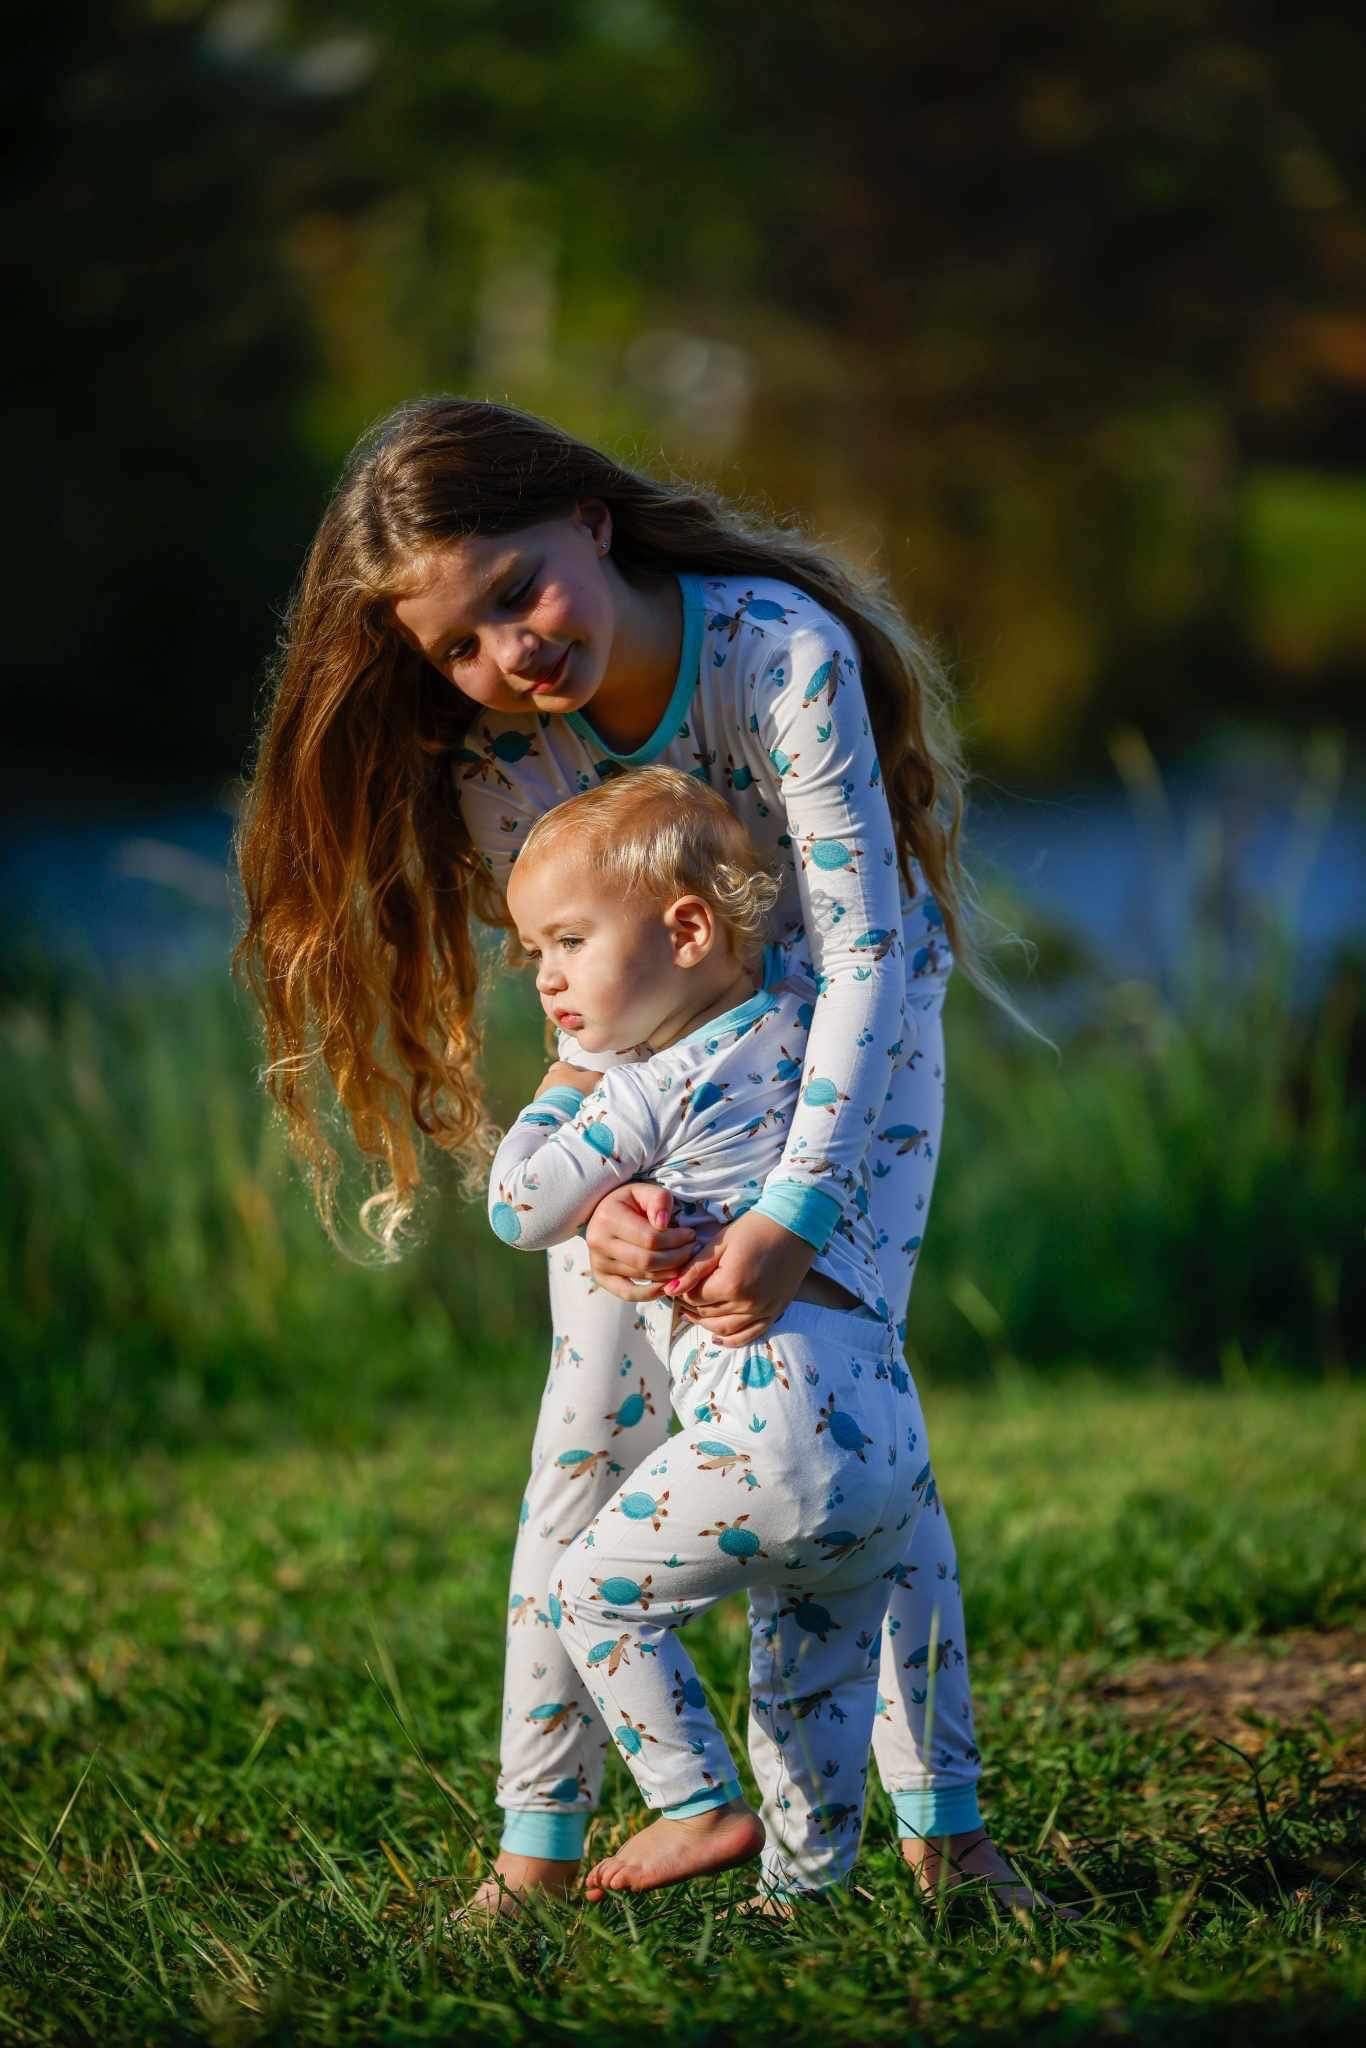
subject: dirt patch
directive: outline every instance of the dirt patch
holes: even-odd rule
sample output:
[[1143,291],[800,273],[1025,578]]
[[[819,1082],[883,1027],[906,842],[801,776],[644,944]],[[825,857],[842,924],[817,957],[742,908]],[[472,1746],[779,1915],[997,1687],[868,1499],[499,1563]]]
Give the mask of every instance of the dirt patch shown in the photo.
[[1114,1704],[1135,1721],[1165,1720],[1232,1743],[1253,1754],[1264,1745],[1269,1730],[1262,1724],[1295,1725],[1321,1716],[1337,1734],[1366,1734],[1366,1634],[1351,1630],[1286,1635],[1264,1646],[1228,1648],[1203,1657],[1143,1660],[1119,1672],[1089,1678],[1092,1696]]

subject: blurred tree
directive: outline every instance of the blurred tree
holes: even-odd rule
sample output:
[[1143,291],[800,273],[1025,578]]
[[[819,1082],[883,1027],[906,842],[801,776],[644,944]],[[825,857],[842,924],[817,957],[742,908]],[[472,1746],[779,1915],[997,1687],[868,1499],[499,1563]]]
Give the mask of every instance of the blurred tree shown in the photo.
[[14,177],[3,220],[11,264],[11,457],[24,494],[11,530],[21,602],[13,609],[7,654],[21,688],[18,723],[61,777],[110,773],[122,785],[224,773],[240,754],[256,678],[318,485],[294,446],[293,412],[318,366],[310,310],[281,250],[281,224],[318,181],[309,157],[334,110],[283,72],[202,34],[202,9],[121,0],[99,9],[61,5],[39,11],[23,63],[7,67],[5,85]]
[[909,605],[963,657],[977,757],[1020,773],[1086,763],[1121,716],[1175,744],[1218,704],[1353,713],[1366,635],[1342,539],[1328,568],[1313,535],[1366,517],[1366,492],[1317,498],[1316,471],[1366,465],[1363,136],[1354,95],[1366,34],[1345,17],[1223,0],[1102,0],[1045,9],[1027,0],[974,0],[951,11],[798,1],[738,18],[713,0],[369,0],[117,0],[100,17],[47,16],[27,72],[8,79],[24,194],[7,216],[21,269],[19,471],[36,490],[17,661],[53,679],[65,745],[112,758],[226,765],[241,756],[254,677],[326,475],[367,418],[416,389],[465,388],[534,405],[645,460],[672,459],[801,511],[818,531],[878,556]]

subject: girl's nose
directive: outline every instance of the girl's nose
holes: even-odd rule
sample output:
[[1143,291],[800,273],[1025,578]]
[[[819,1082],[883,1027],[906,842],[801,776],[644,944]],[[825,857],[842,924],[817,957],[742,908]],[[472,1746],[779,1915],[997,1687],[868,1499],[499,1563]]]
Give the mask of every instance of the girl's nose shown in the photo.
[[562,971],[543,961],[538,968],[536,982],[538,993],[544,995],[563,989],[565,981]]
[[504,674],[514,676],[532,673],[541,661],[540,643],[536,636],[521,627],[509,631],[504,638],[499,651],[501,668]]

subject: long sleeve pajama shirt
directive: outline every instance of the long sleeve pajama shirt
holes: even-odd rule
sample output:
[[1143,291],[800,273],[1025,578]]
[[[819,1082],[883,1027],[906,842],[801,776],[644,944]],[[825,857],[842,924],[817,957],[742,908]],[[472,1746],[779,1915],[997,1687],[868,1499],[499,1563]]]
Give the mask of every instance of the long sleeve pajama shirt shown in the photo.
[[[805,593],[778,581],[682,577],[685,633],[675,689],[653,735],[630,754],[614,750],[594,731],[589,714],[476,717],[456,765],[460,801],[472,839],[494,880],[503,884],[529,827],[546,810],[615,773],[659,761],[702,776],[723,795],[784,877],[771,934],[814,986],[800,1092],[759,1192],[756,1207],[824,1251],[866,1185],[871,1187],[871,1220],[884,1296],[901,1331],[933,1183],[943,1105],[942,1003],[951,961],[934,898],[903,889],[854,647],[845,628]],[[612,1494],[624,1446],[588,1424],[622,1376],[651,1392],[632,1445],[662,1444],[667,1424],[665,1377],[641,1311],[594,1286],[581,1239],[571,1238],[550,1253],[553,1352],[514,1562],[499,1799],[509,1815],[504,1842],[532,1853],[576,1855],[585,1815],[596,1804],[601,1762],[585,1691],[544,1618],[543,1589],[564,1549]],[[958,1579],[949,1525],[937,1498],[920,1519],[894,1588],[884,1640],[874,1751],[904,1832],[944,1832],[975,1824],[979,1756],[974,1745]],[[906,1642],[937,1644],[937,1680],[894,1654]],[[562,1036],[560,1057],[592,1068],[610,1063]]]

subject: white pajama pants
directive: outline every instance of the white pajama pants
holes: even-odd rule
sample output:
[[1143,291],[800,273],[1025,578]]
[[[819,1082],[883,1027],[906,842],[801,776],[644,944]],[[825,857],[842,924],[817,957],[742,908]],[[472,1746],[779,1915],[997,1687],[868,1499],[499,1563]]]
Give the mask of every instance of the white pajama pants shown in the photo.
[[749,1750],[762,1798],[765,1886],[781,1894],[822,1888],[845,1877],[858,1848],[878,1690],[879,1643],[891,1587],[932,1476],[919,1402],[890,1327],[870,1314],[797,1303],[754,1346],[723,1348],[685,1323],[659,1329],[683,1429],[641,1462],[569,1548],[547,1604],[553,1626],[650,1809],[683,1818],[739,1795],[735,1768],[681,1637],[691,1619],[731,1592],[748,1593],[751,1628]]
[[[628,1304],[594,1285],[582,1239],[549,1252],[553,1343],[515,1551],[509,1609],[498,1802],[505,1810],[503,1845],[523,1853],[572,1859],[581,1854],[586,1817],[598,1804],[605,1741],[599,1711],[551,1618],[550,1595],[564,1573],[566,1552],[632,1474],[665,1451],[670,1418],[668,1379],[649,1316],[669,1303]],[[981,1765],[974,1739],[961,1599],[950,1525],[932,1481],[921,1513],[903,1534],[901,1554],[890,1566],[890,1598],[880,1644],[872,1750],[903,1835],[957,1832],[978,1825],[976,1787]],[[927,1218],[944,1114],[943,985],[908,985],[908,1060],[896,1070],[870,1146],[873,1204],[884,1293],[901,1330]]]

